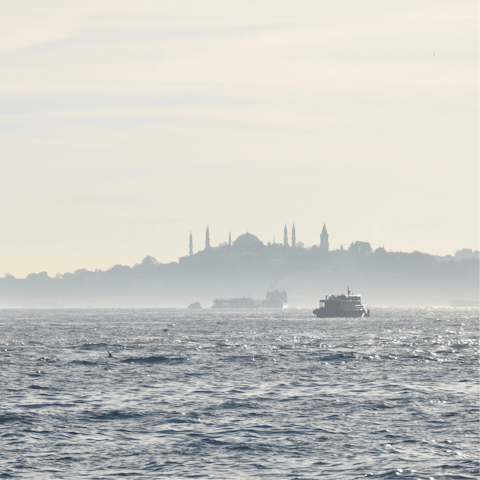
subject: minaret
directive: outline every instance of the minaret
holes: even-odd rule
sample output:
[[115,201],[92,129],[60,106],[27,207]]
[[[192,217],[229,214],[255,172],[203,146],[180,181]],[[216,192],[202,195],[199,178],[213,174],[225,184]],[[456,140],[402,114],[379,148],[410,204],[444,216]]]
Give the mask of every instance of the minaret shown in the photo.
[[326,229],[325,222],[320,236],[320,250],[323,252],[328,252],[329,250],[329,239],[328,241],[329,236]]
[[229,236],[228,241],[229,246],[233,245],[232,244],[231,237],[231,232],[229,232]]
[[210,244],[209,227],[207,224],[206,233],[205,248],[206,250],[211,248]]
[[288,243],[288,233],[286,224],[285,223],[284,234],[284,247],[288,247],[289,246]]
[[296,247],[296,237],[295,226],[293,222],[292,231],[292,239],[291,243],[293,249],[294,248]]
[[193,256],[193,239],[192,234],[190,231],[189,244],[189,256]]

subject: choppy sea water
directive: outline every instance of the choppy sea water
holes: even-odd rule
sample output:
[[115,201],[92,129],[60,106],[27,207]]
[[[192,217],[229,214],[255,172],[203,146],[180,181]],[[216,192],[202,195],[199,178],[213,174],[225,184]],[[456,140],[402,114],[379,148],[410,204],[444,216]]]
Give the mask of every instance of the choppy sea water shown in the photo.
[[479,448],[478,310],[466,308],[376,308],[368,319],[316,319],[309,310],[297,309],[253,311],[200,311],[149,309],[0,310],[0,478],[104,479],[111,478],[197,478],[236,479],[240,478],[343,479],[369,478],[462,479],[479,478]]

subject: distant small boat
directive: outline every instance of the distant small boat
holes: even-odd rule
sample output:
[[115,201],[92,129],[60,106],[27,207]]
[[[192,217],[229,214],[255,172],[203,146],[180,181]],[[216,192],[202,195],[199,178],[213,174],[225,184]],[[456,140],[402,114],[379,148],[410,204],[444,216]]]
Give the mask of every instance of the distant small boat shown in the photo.
[[200,303],[200,302],[196,301],[198,302],[195,302],[189,305],[187,308],[192,309],[202,309],[202,307]]
[[351,317],[370,317],[370,311],[366,305],[361,303],[361,295],[353,295],[347,287],[347,295],[344,294],[340,295],[326,295],[324,300],[320,300],[319,308],[314,310],[313,314],[320,318]]

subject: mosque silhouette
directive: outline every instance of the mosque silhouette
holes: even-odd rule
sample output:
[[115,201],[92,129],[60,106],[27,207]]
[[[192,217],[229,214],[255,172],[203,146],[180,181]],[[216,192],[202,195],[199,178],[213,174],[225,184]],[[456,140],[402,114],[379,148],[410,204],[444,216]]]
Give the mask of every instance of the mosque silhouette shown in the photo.
[[[210,230],[208,225],[206,229],[205,240],[205,248],[195,253],[193,251],[193,236],[190,232],[189,241],[189,254],[179,258],[179,264],[185,265],[203,263],[218,260],[259,260],[263,259],[275,262],[293,254],[300,254],[305,250],[302,245],[298,245],[296,238],[295,224],[292,225],[290,242],[289,242],[287,225],[284,229],[283,243],[276,243],[276,242],[265,244],[256,236],[248,232],[241,235],[232,242],[231,233],[229,234],[228,241],[217,246],[212,246],[210,240]],[[312,247],[322,254],[329,253],[329,237],[325,223],[320,235],[320,244]]]

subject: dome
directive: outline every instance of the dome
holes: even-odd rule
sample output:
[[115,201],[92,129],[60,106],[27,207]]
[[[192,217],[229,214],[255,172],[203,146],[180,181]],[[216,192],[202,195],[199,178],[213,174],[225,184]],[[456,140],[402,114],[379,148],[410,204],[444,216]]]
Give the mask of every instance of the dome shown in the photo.
[[234,246],[243,246],[241,247],[252,245],[259,245],[263,246],[263,242],[257,237],[256,236],[249,233],[245,233],[245,234],[239,236],[233,243]]

